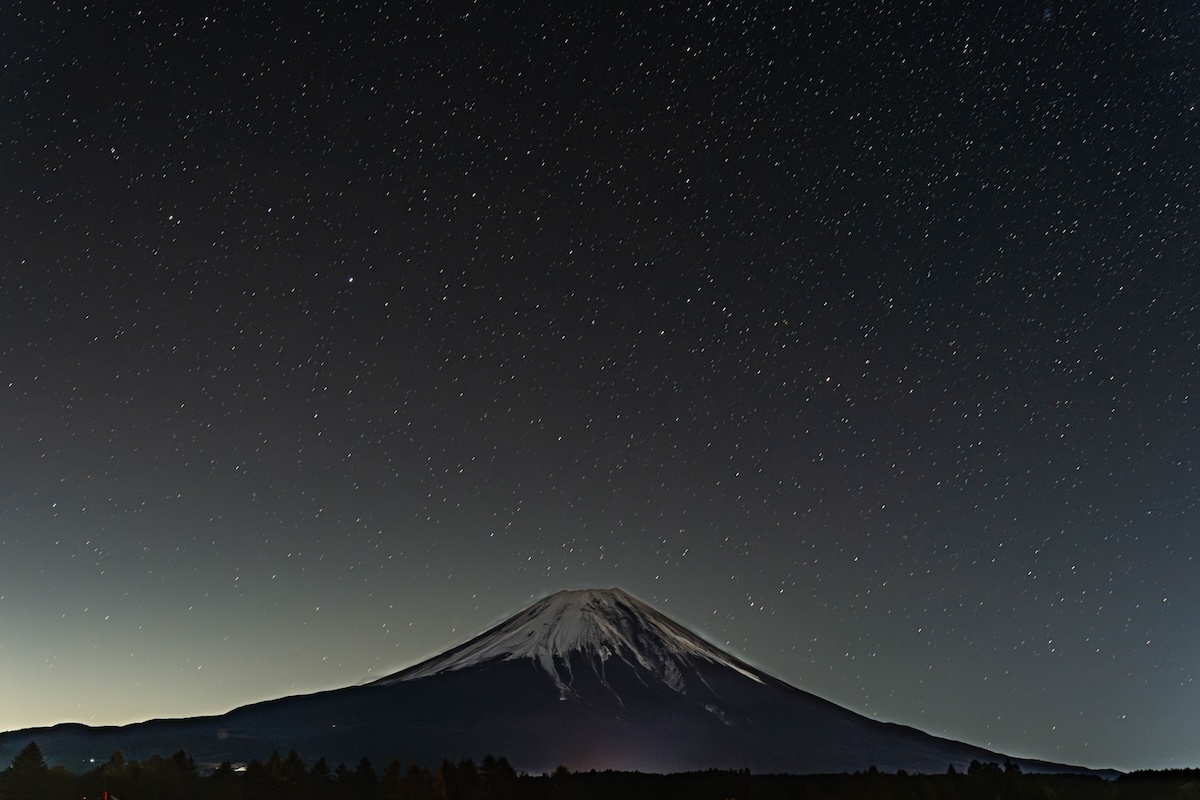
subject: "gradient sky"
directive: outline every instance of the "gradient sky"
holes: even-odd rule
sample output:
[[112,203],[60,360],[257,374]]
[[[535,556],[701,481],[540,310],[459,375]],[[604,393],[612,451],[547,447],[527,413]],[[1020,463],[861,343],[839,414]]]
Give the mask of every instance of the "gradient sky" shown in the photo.
[[1118,768],[1200,766],[1200,475],[1199,16],[1195,4],[1003,3],[517,3],[264,3],[185,11],[171,4],[14,3],[0,14],[0,730],[70,721],[102,724],[218,712],[258,699],[352,684],[396,670],[456,643],[556,588],[619,585],[775,675],[857,711],[1018,755]]

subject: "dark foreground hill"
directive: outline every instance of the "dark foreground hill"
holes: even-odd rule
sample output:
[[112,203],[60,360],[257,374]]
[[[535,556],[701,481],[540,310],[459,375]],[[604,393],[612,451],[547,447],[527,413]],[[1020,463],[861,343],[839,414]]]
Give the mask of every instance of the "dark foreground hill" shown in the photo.
[[445,761],[433,770],[392,761],[378,769],[368,762],[330,770],[322,760],[309,765],[293,752],[286,758],[274,756],[265,762],[254,761],[244,773],[222,768],[209,775],[200,775],[179,755],[165,759],[155,757],[144,763],[110,763],[77,775],[43,768],[35,775],[29,769],[0,771],[0,797],[28,800],[60,800],[66,798],[140,800],[399,800],[707,800],[794,800],[798,798],[829,800],[1023,800],[1043,797],[1058,800],[1168,800],[1195,797],[1194,775],[1160,773],[1128,776],[1112,781],[1089,775],[1046,774],[1026,775],[995,765],[977,765],[967,774],[915,775],[872,772],[815,776],[756,775],[746,771],[713,770],[667,775],[610,771],[573,773],[561,768],[549,775],[516,774],[504,759],[486,758],[481,763]]
[[748,770],[714,770],[666,775],[612,771],[573,773],[561,767],[547,775],[518,774],[504,758],[486,757],[481,762],[445,760],[434,769],[393,760],[378,768],[364,758],[355,765],[331,768],[323,758],[310,763],[294,752],[253,761],[242,772],[223,766],[203,776],[183,752],[138,763],[117,758],[78,774],[47,769],[35,745],[21,752],[12,768],[0,772],[0,797],[24,800],[117,800],[230,800],[468,800],[724,800],[792,800],[796,799],[847,800],[1022,800],[1040,798],[1059,800],[1170,800],[1196,797],[1196,770],[1125,774],[1114,780],[1079,774],[1023,774],[1013,765],[973,763],[966,774],[919,775],[882,773],[874,770],[852,774],[796,776],[751,774]]
[[[120,750],[133,759],[184,750],[199,763],[242,762],[291,749],[353,764],[365,755],[379,764],[396,756],[426,765],[502,752],[520,769],[541,773],[561,764],[575,770],[608,769],[668,773],[716,768],[799,774],[855,772],[875,767],[882,772],[943,773],[951,766],[963,773],[972,761],[1004,763],[1005,755],[864,717],[776,679],[723,651],[620,589],[558,592],[480,636],[437,657],[370,684],[254,704],[214,717],[154,721],[106,729],[70,725],[0,734],[0,764],[34,738],[50,760],[75,768]],[[1087,772],[1077,767],[1013,758],[1024,772]]]

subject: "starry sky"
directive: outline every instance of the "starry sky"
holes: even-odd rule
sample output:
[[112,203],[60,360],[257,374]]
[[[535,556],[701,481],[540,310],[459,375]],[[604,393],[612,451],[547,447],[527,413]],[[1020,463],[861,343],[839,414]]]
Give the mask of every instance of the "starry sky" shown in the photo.
[[1019,755],[1122,769],[1200,765],[1200,535],[1200,272],[1199,10],[1179,0],[1152,3],[514,2],[111,4],[11,3],[0,12],[0,700],[0,730],[79,720],[97,725],[218,712],[255,700],[358,683],[416,663],[559,588],[619,585],[774,675],[860,712]]

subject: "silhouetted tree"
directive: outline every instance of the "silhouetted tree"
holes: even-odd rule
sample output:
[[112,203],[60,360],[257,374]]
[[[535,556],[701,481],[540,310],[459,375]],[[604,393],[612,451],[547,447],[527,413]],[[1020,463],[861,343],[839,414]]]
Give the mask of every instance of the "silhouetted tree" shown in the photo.
[[323,785],[331,779],[331,772],[325,757],[320,757],[314,764],[310,771],[309,775],[314,784],[319,785]]
[[48,767],[42,752],[36,741],[32,741],[20,750],[11,763],[8,769],[12,777],[22,777],[41,778],[48,774]]
[[469,759],[464,759],[456,764],[454,771],[455,775],[453,800],[480,800],[482,785],[480,773],[475,763]]
[[[224,761],[214,769],[207,783],[203,796],[225,800],[242,800],[247,796],[242,775],[237,772],[229,761]],[[125,799],[125,795],[116,795]]]
[[280,768],[280,776],[283,782],[288,785],[294,787],[302,784],[305,780],[308,774],[306,766],[303,760],[295,749],[290,749],[286,758],[283,761]]
[[517,776],[514,769],[505,757],[496,758],[493,754],[488,754],[481,763],[480,770],[483,786],[483,793],[488,800],[511,800],[515,795],[517,787]]
[[254,798],[261,798],[272,797],[274,793],[273,783],[266,765],[255,757],[246,766],[240,777],[240,782],[247,797]]
[[993,779],[1001,777],[1003,774],[999,765],[995,762],[990,762],[983,764],[977,760],[972,760],[968,768],[968,776],[979,779]]
[[355,776],[360,786],[365,789],[374,789],[378,784],[378,777],[370,759],[365,756],[361,759],[355,770]]
[[396,800],[400,797],[401,783],[403,776],[403,766],[398,758],[393,758],[386,766],[380,781],[380,797],[386,800]]
[[272,751],[264,765],[265,773],[267,778],[274,782],[279,782],[282,778],[283,761],[279,751],[276,749]]
[[128,776],[128,765],[121,750],[115,750],[107,763],[100,768],[102,773],[107,777],[120,779]]
[[437,800],[450,800],[450,795],[447,776],[453,774],[453,766],[449,761],[444,759],[441,766],[431,775],[431,796]]
[[434,800],[435,796],[432,777],[426,768],[414,763],[410,765],[400,784],[400,800]]
[[550,785],[548,797],[552,800],[570,800],[574,795],[574,788],[571,771],[565,766],[560,764],[550,777]]
[[31,742],[19,751],[4,774],[4,783],[9,796],[21,800],[38,800],[49,797],[51,793],[51,776],[42,751],[35,741]]
[[337,797],[348,797],[353,796],[355,784],[353,771],[348,768],[345,763],[339,762],[334,770],[333,781],[336,791]]
[[180,750],[171,755],[171,761],[178,775],[185,781],[190,781],[198,777],[198,772],[194,760],[184,750]]

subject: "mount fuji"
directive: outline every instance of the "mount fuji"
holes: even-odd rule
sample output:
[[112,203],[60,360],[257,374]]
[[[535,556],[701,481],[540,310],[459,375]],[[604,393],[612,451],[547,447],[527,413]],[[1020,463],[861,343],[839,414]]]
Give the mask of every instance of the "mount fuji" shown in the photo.
[[[620,589],[563,591],[549,596],[470,641],[414,666],[367,684],[243,706],[220,716],[151,721],[120,727],[95,728],[72,724],[0,734],[0,763],[4,763],[33,738],[51,761],[72,767],[106,759],[118,748],[130,759],[185,750],[200,763],[243,762],[293,748],[307,757],[354,763],[364,755],[381,764],[398,755],[405,762],[437,763],[442,759],[480,758],[488,752],[507,756],[517,768],[538,772],[563,764],[574,770],[609,769],[673,772],[721,768],[800,774],[867,770],[943,773],[950,764],[962,772],[972,760],[1003,762],[1004,755],[902,726],[869,719],[776,679],[724,651]],[[1027,772],[1089,772],[1084,768],[1013,758]]]

